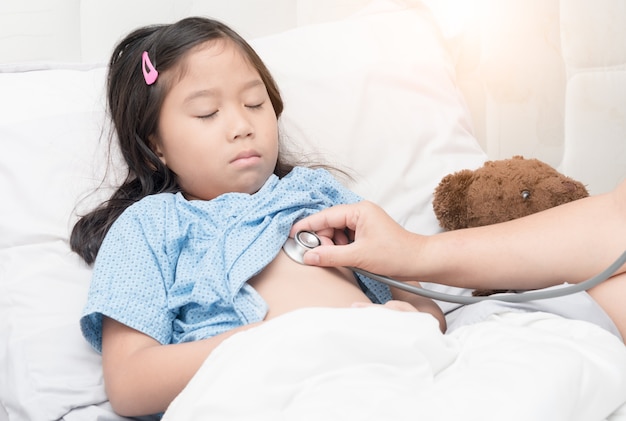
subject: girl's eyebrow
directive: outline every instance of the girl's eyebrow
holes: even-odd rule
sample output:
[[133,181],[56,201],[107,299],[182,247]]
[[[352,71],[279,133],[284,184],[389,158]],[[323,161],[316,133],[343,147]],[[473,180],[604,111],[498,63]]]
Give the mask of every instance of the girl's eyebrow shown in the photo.
[[[190,102],[198,98],[216,96],[217,94],[216,89],[201,89],[193,92],[185,98],[184,103]],[[254,88],[258,86],[264,86],[264,82],[260,79],[253,79],[243,85],[241,91],[245,91]]]
[[204,89],[202,90],[194,91],[189,95],[185,98],[184,103],[192,102],[194,100],[203,97],[209,97],[217,95],[214,89]]

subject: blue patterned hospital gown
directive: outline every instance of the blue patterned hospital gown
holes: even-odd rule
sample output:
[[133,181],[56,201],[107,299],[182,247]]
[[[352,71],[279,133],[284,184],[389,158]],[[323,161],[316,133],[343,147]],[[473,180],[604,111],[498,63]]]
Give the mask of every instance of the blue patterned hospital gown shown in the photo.
[[[343,186],[326,170],[298,167],[281,180],[273,174],[256,194],[228,193],[209,201],[187,200],[180,194],[165,193],[149,196],[130,206],[111,227],[99,251],[94,268],[90,290],[81,325],[84,336],[96,350],[101,351],[101,328],[103,314],[154,338],[162,344],[186,342],[210,337],[242,325],[262,320],[267,312],[267,304],[246,281],[258,273],[275,258],[288,236],[291,226],[296,220],[336,204],[357,202],[362,199]],[[391,298],[389,287],[359,275],[369,298],[382,304]]]

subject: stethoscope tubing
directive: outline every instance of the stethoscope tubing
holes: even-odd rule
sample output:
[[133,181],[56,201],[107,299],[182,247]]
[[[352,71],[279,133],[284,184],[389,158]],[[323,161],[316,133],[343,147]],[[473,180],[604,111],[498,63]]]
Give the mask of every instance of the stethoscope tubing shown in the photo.
[[384,276],[361,269],[352,267],[349,268],[357,273],[396,288],[431,299],[453,303],[467,305],[489,300],[516,303],[560,297],[573,294],[587,290],[599,284],[612,277],[617,270],[626,263],[626,250],[610,265],[604,270],[595,276],[577,284],[572,284],[557,288],[552,287],[518,292],[493,294],[488,296],[471,296],[450,294],[419,287]]

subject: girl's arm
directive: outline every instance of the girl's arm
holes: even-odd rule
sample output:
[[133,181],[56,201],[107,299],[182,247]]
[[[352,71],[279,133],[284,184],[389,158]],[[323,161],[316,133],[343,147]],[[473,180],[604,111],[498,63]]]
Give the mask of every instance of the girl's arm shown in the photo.
[[234,334],[248,329],[260,323],[256,323],[240,327],[208,339],[172,345],[163,345],[149,336],[107,317],[103,317],[102,358],[106,391],[115,412],[124,416],[137,416],[164,412],[173,399],[179,394],[193,376],[210,353],[223,341]]

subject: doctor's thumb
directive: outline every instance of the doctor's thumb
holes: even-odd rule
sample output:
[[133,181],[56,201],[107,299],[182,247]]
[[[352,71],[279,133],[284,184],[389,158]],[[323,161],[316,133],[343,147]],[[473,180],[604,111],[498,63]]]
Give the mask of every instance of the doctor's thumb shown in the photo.
[[332,267],[349,266],[350,264],[343,256],[345,255],[344,250],[341,250],[342,246],[320,246],[306,252],[303,256],[303,261],[306,265],[328,267]]

